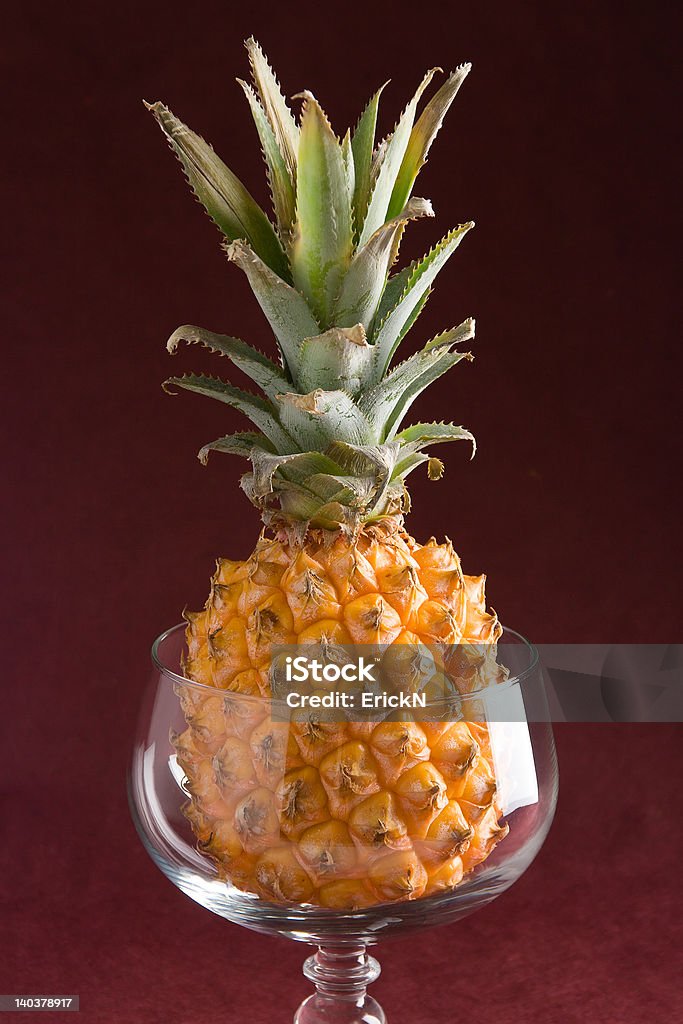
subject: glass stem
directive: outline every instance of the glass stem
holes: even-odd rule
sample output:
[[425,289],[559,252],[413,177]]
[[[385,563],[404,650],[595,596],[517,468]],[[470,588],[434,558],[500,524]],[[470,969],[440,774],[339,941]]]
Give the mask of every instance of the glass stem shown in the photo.
[[342,946],[330,946],[321,947],[304,962],[303,973],[316,987],[316,993],[305,1000],[294,1019],[294,1024],[386,1024],[386,1018],[379,1004],[366,994],[367,986],[380,975],[380,966],[376,959],[368,955],[364,945]]

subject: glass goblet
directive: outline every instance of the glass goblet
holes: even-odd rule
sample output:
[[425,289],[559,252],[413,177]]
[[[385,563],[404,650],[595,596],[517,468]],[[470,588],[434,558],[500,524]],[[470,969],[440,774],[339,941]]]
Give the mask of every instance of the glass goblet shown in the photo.
[[[286,828],[277,839],[294,886],[285,898],[270,898],[267,887],[254,892],[253,873],[241,887],[237,871],[228,878],[209,854],[211,837],[199,842],[187,818],[193,795],[178,757],[179,738],[188,727],[188,706],[198,706],[217,695],[230,704],[226,710],[244,738],[273,715],[273,699],[219,690],[193,682],[182,676],[185,648],[184,623],[163,632],[152,647],[153,672],[141,711],[129,778],[129,796],[132,815],[141,840],[155,863],[176,886],[205,908],[230,921],[259,932],[283,936],[318,947],[304,963],[304,973],[317,990],[301,1004],[294,1018],[295,1024],[386,1024],[385,1013],[366,990],[381,972],[378,962],[366,949],[389,935],[453,922],[488,904],[520,878],[539,850],[551,825],[557,797],[558,771],[542,676],[535,649],[516,633],[505,629],[498,645],[508,666],[508,679],[496,688],[493,715],[485,711],[492,706],[483,692],[468,692],[464,709],[488,722],[501,814],[499,824],[510,829],[502,842],[456,885],[424,896],[340,908],[307,903],[305,885],[296,899],[297,879],[307,877]],[[233,804],[259,783],[242,776],[239,781],[219,779]]]

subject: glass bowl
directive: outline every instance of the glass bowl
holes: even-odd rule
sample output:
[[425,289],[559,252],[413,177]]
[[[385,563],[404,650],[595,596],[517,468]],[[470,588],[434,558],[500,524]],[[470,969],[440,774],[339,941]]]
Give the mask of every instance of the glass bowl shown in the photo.
[[[277,850],[266,866],[240,876],[239,864],[227,874],[211,851],[216,838],[198,829],[196,808],[207,793],[188,781],[184,766],[189,755],[182,742],[191,721],[201,733],[201,709],[212,707],[218,697],[232,724],[235,750],[263,727],[289,730],[273,698],[218,690],[191,681],[184,677],[185,623],[163,632],[152,647],[153,670],[141,710],[129,778],[129,801],[137,831],[154,862],[177,887],[202,906],[227,920],[259,932],[283,936],[318,947],[304,964],[304,973],[317,989],[296,1012],[294,1024],[382,1024],[387,1020],[381,1008],[365,991],[381,970],[366,948],[391,935],[454,922],[491,902],[517,880],[536,856],[550,828],[557,799],[558,770],[542,675],[535,648],[513,631],[505,629],[497,647],[505,661],[507,679],[495,685],[493,702],[485,691],[469,692],[459,714],[486,723],[494,766],[497,810],[494,830],[505,837],[480,861],[465,841],[449,864],[465,862],[447,883],[409,886],[400,895],[390,882],[375,883],[373,900],[353,898],[347,906],[332,898],[325,907],[305,900],[312,887],[305,882],[326,866],[321,862],[314,868],[302,855],[301,830],[293,825],[282,795],[284,768],[273,755],[269,778],[256,777],[249,767],[221,771],[221,755],[217,749],[211,762],[216,775],[206,784],[225,801],[238,825],[262,810],[258,824],[243,841],[250,863],[275,842],[268,832],[278,831]],[[414,840],[409,829],[385,855],[406,862],[408,847],[416,847],[424,864],[438,855],[440,839]],[[356,882],[339,882],[334,892],[355,891]],[[354,871],[371,875],[376,869],[370,863]],[[275,814],[277,821],[264,825]]]

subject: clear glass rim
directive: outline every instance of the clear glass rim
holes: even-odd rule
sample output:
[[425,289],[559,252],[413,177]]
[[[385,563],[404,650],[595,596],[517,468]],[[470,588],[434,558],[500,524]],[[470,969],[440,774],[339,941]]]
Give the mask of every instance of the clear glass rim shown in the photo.
[[[223,694],[232,698],[269,706],[280,705],[287,707],[285,701],[261,695],[244,694],[197,682],[178,673],[165,664],[160,654],[161,645],[174,634],[187,628],[187,623],[181,622],[163,631],[154,641],[151,650],[151,659],[159,673],[174,683],[193,688],[211,695]],[[500,693],[519,685],[535,671],[539,663],[539,654],[537,648],[521,634],[514,630],[503,626],[503,633],[513,638],[515,642],[525,649],[529,658],[529,664],[521,671],[511,675],[503,683],[495,683],[461,695],[464,700],[471,701],[478,697],[482,698],[491,692]],[[443,706],[447,700],[442,699],[426,702],[426,708]]]

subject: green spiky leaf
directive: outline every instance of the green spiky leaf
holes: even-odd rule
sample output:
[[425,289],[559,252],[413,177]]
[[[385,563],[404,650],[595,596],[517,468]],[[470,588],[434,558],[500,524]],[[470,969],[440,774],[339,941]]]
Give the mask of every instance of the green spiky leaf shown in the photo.
[[337,440],[332,443],[326,452],[343,467],[344,472],[356,479],[369,479],[373,481],[376,493],[375,500],[380,499],[382,492],[388,487],[400,453],[400,444],[396,442],[386,444],[361,446]]
[[355,168],[351,144],[351,137],[350,132],[348,129],[341,144],[342,157],[345,169],[347,189],[350,198],[351,208],[350,212],[351,216],[351,223],[352,243],[354,235],[354,220],[353,203],[352,198],[354,194],[355,186]]
[[349,328],[331,328],[321,335],[304,340],[301,348],[300,359],[299,385],[302,392],[311,392],[318,388],[328,387],[331,381],[352,396],[357,394],[367,378],[368,370],[372,363],[373,353],[372,347],[368,345],[362,324],[356,324]]
[[375,321],[377,325],[381,324],[391,310],[395,307],[404,291],[411,274],[417,266],[420,261],[413,261],[412,263],[393,274],[388,278],[377,309]]
[[269,183],[273,205],[278,224],[280,237],[284,244],[288,244],[289,236],[295,217],[295,187],[291,172],[283,156],[274,132],[262,106],[251,87],[245,82],[238,79],[248,101],[261,143],[262,150],[267,169]]
[[381,150],[381,159],[376,166],[376,177],[368,206],[368,210],[360,231],[360,244],[364,244],[386,220],[390,201],[408,144],[413,126],[419,99],[438,69],[432,69],[427,72],[396,126],[392,135]]
[[397,465],[395,471],[395,479],[405,480],[410,473],[419,466],[429,462],[430,456],[417,452],[406,456]]
[[363,247],[356,253],[344,278],[339,296],[336,302],[333,316],[335,325],[347,328],[361,322],[367,331],[373,323],[384,290],[389,268],[394,258],[397,237],[408,220],[434,216],[433,210],[428,200],[416,198],[410,201],[399,216],[389,221],[376,231]]
[[378,436],[383,440],[391,435],[392,428],[396,429],[400,420],[409,406],[422,391],[462,359],[471,359],[471,353],[449,354],[447,345],[444,349],[434,348],[420,351],[396,367],[384,378],[362,396],[358,404]]
[[261,102],[293,181],[296,180],[299,137],[299,128],[283,96],[276,78],[263,52],[252,36],[245,44],[249,57],[253,80],[260,97]]
[[180,343],[199,344],[213,352],[226,356],[244,373],[258,385],[270,399],[291,389],[291,383],[280,368],[264,355],[239,339],[223,335],[219,335],[205,329],[191,325],[185,325],[176,329],[167,342],[167,351],[174,355]]
[[209,454],[213,451],[240,456],[248,459],[252,458],[255,450],[269,454],[274,452],[274,448],[264,435],[254,432],[237,432],[217,439],[203,446],[198,453],[198,458],[203,465],[207,465]]
[[305,94],[299,145],[297,187],[297,218],[290,256],[293,278],[297,287],[304,295],[322,326],[328,326],[331,311],[352,254],[353,242],[351,203],[346,166],[342,149],[322,109],[311,94]]
[[427,104],[411,133],[404,157],[396,180],[388,210],[388,217],[397,216],[409,199],[415,181],[419,172],[426,162],[429,150],[443,122],[445,116],[459,89],[471,68],[471,64],[463,64],[456,69]]
[[302,523],[304,533],[308,523],[330,529],[349,526],[361,521],[363,513],[371,500],[375,481],[345,476],[342,467],[321,452],[304,452],[284,457],[263,455],[255,451],[252,457],[253,472],[242,477],[241,485],[251,500],[263,509],[268,509],[272,498],[276,498],[283,513],[289,522],[298,521]]
[[357,240],[366,216],[370,197],[374,144],[379,102],[381,94],[388,83],[384,83],[373,96],[362,113],[352,136],[351,145],[355,170],[355,185],[353,197],[355,236]]
[[183,167],[190,185],[210,216],[228,240],[245,239],[265,263],[277,274],[285,278],[290,277],[286,258],[276,232],[266,215],[240,181],[215,153],[211,146],[187,127],[161,102],[146,106],[152,112]]
[[397,471],[401,472],[404,458],[435,444],[467,439],[472,445],[472,459],[476,452],[476,441],[474,435],[464,427],[452,423],[438,422],[413,424],[395,435],[394,440],[401,444],[401,458],[397,465]]
[[304,339],[321,333],[319,325],[304,297],[297,291],[272,272],[249,247],[239,240],[230,244],[226,250],[229,259],[237,264],[245,273],[256,298],[270,324],[279,344],[284,360],[295,382],[297,378],[301,344]]
[[[401,328],[395,340],[394,347],[394,351],[396,351],[413,326],[424,309],[432,293],[432,289],[428,288],[424,293],[419,300]],[[368,383],[374,382],[377,371],[377,365],[376,361],[377,353],[373,346],[373,350],[375,353],[375,362],[373,366],[373,375],[369,378]],[[381,323],[378,313],[375,323]]]
[[384,374],[404,333],[404,327],[420,301],[430,288],[437,275],[458,246],[464,236],[473,226],[473,222],[469,222],[454,229],[443,239],[421,260],[413,266],[402,294],[394,306],[387,314],[374,332],[373,341],[376,353],[375,374],[375,381],[379,381]]
[[469,317],[458,326],[447,330],[434,337],[424,347],[424,351],[448,348],[474,339],[476,322],[473,317]]
[[181,377],[171,377],[164,382],[163,387],[170,394],[174,394],[173,388],[180,388],[198,394],[216,399],[244,413],[278,450],[286,453],[297,449],[291,437],[279,422],[276,409],[270,403],[254,395],[239,389],[218,378],[202,375],[188,374]]
[[342,391],[324,391],[320,389],[305,395],[288,394],[279,397],[280,420],[287,431],[302,449],[324,451],[332,440],[337,439],[360,445],[372,443],[373,439],[368,422],[358,406],[349,395]]
[[383,438],[388,439],[393,438],[409,409],[415,400],[427,387],[453,367],[463,360],[472,358],[470,353],[447,353],[438,356],[432,363],[425,367],[424,372],[405,389],[393,407],[390,415],[385,422]]
[[299,452],[288,455],[283,455],[255,452],[251,455],[254,469],[253,479],[254,493],[260,498],[264,498],[273,491],[273,477],[277,471],[292,483],[304,484],[312,477],[319,474],[333,475],[339,472],[340,468],[337,464],[320,452]]

